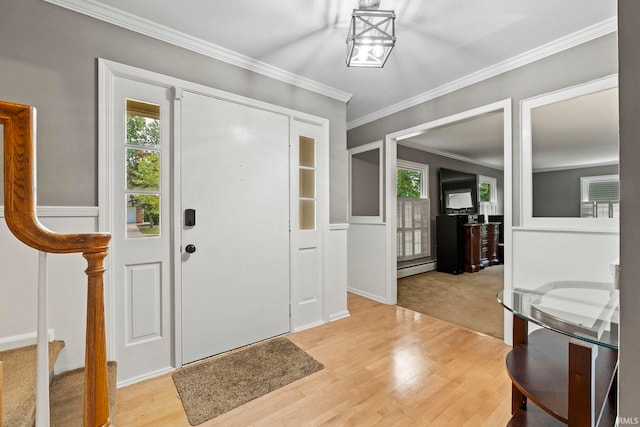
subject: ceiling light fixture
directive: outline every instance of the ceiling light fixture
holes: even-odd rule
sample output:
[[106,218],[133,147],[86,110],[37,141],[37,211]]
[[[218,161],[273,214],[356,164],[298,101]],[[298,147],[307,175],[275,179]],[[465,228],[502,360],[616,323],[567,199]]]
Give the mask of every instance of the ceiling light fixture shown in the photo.
[[347,57],[346,62],[348,67],[383,67],[396,41],[395,32],[395,14],[393,10],[378,10],[380,0],[359,0],[359,9],[353,9],[347,40]]

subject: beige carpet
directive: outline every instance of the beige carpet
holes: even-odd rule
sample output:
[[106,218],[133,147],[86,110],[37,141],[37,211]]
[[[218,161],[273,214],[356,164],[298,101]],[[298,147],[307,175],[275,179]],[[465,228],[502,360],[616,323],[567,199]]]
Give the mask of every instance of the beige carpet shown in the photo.
[[221,356],[209,359],[176,371],[172,376],[190,424],[195,426],[254,399],[322,369],[323,365],[317,361],[286,338],[281,337]]
[[[72,427],[76,426],[81,427],[83,423],[84,385],[84,368],[79,368],[74,370],[64,372],[55,376],[52,381],[50,395],[50,423],[51,427]],[[116,362],[108,362],[108,373],[109,397],[111,421],[115,422],[116,385],[117,377],[117,366]]]
[[[32,345],[15,349],[0,352],[0,358],[3,362],[3,415],[2,419],[5,426],[18,427],[32,427],[35,420],[35,397],[36,375],[36,346]],[[49,343],[49,367],[51,372],[59,354],[64,346],[64,341],[54,341]]]
[[398,305],[473,330],[502,339],[504,334],[503,329],[503,308],[497,303],[496,294],[504,288],[503,279],[504,265],[496,265],[484,269],[476,273],[465,273],[457,275],[433,271],[404,278],[398,280]]

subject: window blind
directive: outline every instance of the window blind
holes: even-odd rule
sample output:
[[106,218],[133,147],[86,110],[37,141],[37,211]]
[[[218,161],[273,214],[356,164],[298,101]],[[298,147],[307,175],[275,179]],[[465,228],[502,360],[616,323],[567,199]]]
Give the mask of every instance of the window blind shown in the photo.
[[431,256],[430,221],[430,199],[397,198],[397,255],[398,261],[402,261]]
[[618,201],[620,197],[620,190],[619,181],[615,180],[608,181],[593,181],[589,183],[588,188],[588,201],[596,202],[603,201]]

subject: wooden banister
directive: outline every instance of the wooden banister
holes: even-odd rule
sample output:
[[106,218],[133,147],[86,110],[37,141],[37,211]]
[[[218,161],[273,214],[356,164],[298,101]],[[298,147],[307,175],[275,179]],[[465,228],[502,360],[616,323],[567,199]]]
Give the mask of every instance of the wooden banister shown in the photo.
[[35,168],[36,164],[35,149],[35,109],[29,106],[0,101],[0,122],[4,127],[4,205],[5,219],[9,228],[18,239],[27,245],[40,251],[52,253],[81,253],[89,265],[85,271],[88,277],[87,319],[85,361],[84,427],[110,426],[108,393],[103,285],[104,259],[107,255],[110,237],[110,233],[59,234],[46,229],[38,220],[36,213]]

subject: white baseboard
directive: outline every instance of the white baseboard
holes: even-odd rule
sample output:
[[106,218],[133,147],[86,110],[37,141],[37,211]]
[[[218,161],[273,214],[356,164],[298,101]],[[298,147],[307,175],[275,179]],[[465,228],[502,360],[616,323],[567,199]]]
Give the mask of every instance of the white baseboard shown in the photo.
[[326,322],[322,321],[319,321],[315,322],[304,325],[294,328],[292,332],[297,332],[313,328],[324,324]]
[[[37,334],[35,331],[27,333],[6,337],[0,338],[0,351],[4,351],[7,350],[36,344],[37,340]],[[53,341],[55,338],[55,329],[48,329],[48,341]]]
[[359,290],[349,287],[348,287],[347,291],[363,297],[379,302],[384,304],[388,304],[384,297],[382,297],[378,295],[372,294],[368,292]]
[[436,270],[437,268],[437,262],[432,262],[430,263],[422,264],[420,265],[403,268],[397,270],[397,278],[401,278],[409,276]]
[[162,369],[152,372],[136,377],[127,379],[122,381],[118,381],[117,388],[121,388],[146,380],[161,376],[172,372],[177,369],[173,367],[167,367]]
[[348,310],[344,310],[336,313],[331,314],[329,317],[329,322],[333,322],[341,319],[350,317],[350,313]]

